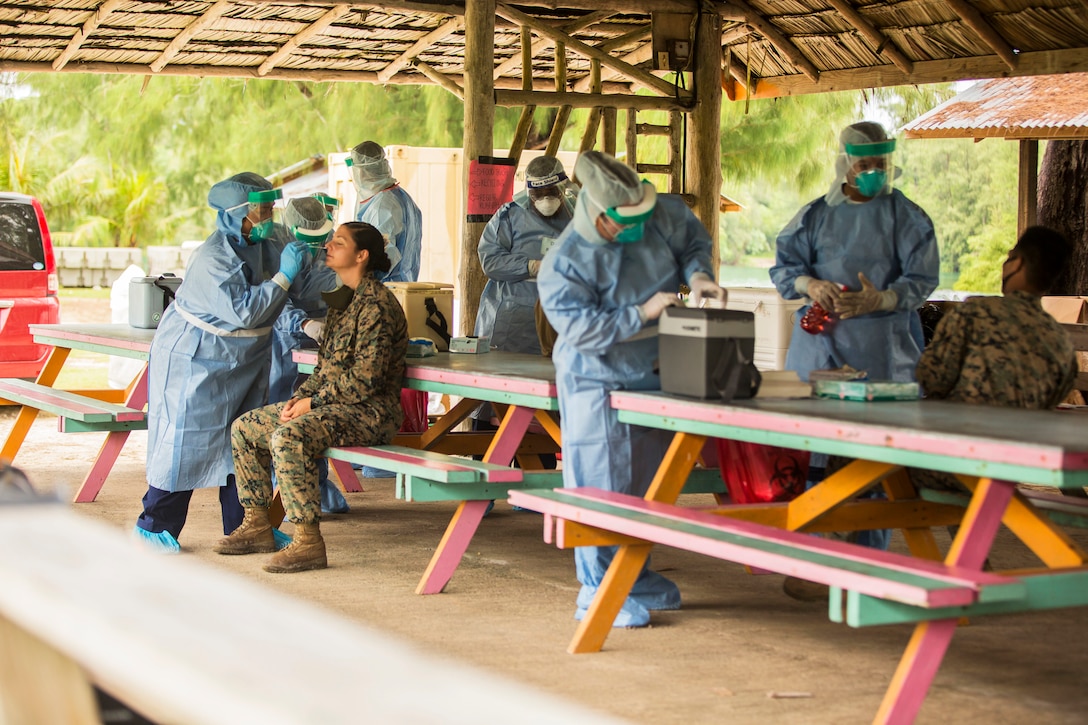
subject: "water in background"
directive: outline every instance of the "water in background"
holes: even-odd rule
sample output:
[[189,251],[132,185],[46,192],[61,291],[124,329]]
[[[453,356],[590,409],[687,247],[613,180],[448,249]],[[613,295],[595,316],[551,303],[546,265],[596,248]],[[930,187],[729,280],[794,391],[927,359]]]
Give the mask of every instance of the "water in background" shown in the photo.
[[773,286],[770,280],[768,268],[762,268],[722,265],[719,269],[719,284],[724,287],[759,287],[768,288]]

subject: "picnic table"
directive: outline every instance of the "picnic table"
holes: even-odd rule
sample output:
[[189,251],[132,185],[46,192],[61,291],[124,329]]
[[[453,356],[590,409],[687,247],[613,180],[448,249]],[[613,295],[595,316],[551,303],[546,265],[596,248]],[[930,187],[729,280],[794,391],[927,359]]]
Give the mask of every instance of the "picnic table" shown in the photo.
[[55,388],[56,379],[74,349],[147,361],[155,329],[134,328],[126,324],[31,324],[29,328],[35,343],[54,346],[35,382],[18,379],[0,379],[0,399],[21,405],[21,409],[0,451],[0,459],[14,460],[39,412],[44,411],[57,414],[62,432],[107,432],[105,440],[75,496],[75,502],[89,502],[95,499],[132,431],[146,429],[147,378],[148,370],[146,364],[124,390],[109,389],[68,391]]
[[[682,548],[772,572],[798,576],[830,585],[829,616],[854,627],[911,622],[915,629],[875,720],[882,722],[909,722],[917,714],[961,617],[1088,605],[1088,555],[1017,488],[1018,481],[1052,489],[1078,489],[1088,484],[1088,440],[1065,412],[1006,409],[927,401],[866,403],[821,399],[760,399],[722,404],[651,392],[614,392],[610,398],[622,422],[675,431],[674,439],[644,498],[590,489],[511,492],[511,503],[545,513],[545,538],[562,546],[619,545],[619,550],[568,650],[574,653],[599,651],[654,542]],[[855,460],[789,503],[724,506],[698,511],[675,506],[682,482],[709,436],[844,456]],[[1044,568],[1000,574],[982,570],[999,526],[1002,522],[1040,558]],[[903,467],[929,468],[956,474],[970,492],[961,506],[947,500],[927,500],[915,490]],[[810,536],[809,532],[858,530],[900,528],[913,557]],[[930,527],[957,523],[960,527],[947,554],[941,555]],[[881,484],[887,500],[857,500],[858,495]]]

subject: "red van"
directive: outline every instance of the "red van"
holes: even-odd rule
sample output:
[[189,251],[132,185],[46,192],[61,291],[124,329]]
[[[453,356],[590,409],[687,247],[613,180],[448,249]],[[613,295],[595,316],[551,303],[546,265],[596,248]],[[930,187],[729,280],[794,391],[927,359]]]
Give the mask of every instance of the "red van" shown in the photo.
[[42,206],[35,198],[21,194],[2,192],[0,196],[0,377],[36,378],[52,347],[34,344],[28,329],[29,324],[59,323],[58,275],[51,239]]

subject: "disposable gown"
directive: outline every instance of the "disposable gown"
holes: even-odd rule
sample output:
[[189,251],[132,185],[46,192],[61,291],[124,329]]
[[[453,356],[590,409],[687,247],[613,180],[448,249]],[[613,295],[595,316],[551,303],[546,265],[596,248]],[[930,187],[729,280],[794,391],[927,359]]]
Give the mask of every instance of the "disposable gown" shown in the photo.
[[[672,433],[622,424],[608,402],[611,390],[659,390],[660,378],[653,372],[659,349],[656,337],[624,342],[644,328],[636,307],[659,291],[677,292],[697,271],[713,276],[711,265],[711,241],[704,227],[679,198],[662,195],[645,229],[644,239],[629,244],[605,243],[597,234],[592,240],[579,233],[578,215],[588,216],[591,205],[582,197],[575,212],[576,222],[568,225],[542,263],[538,284],[542,308],[559,335],[552,357],[556,370],[563,439],[563,478],[565,488],[591,487],[643,496],[668,447]],[[648,610],[679,608],[680,594],[674,583],[644,568],[614,626],[640,626],[649,622]],[[614,547],[577,547],[575,553],[578,579],[582,585],[577,601],[577,617],[581,619],[614,556]]]
[[[148,445],[147,476],[149,486],[171,492],[224,485],[227,475],[233,473],[229,425],[240,414],[266,403],[272,342],[271,328],[289,295],[272,277],[279,267],[270,268],[271,250],[261,245],[248,246],[240,237],[240,221],[220,213],[216,231],[194,251],[173,304],[165,311],[152,342],[149,366]],[[305,266],[299,275],[309,274]]]
[[824,333],[813,335],[801,330],[800,321],[807,307],[797,312],[785,366],[806,380],[812,370],[849,366],[867,371],[871,380],[912,381],[923,343],[918,309],[939,283],[939,255],[933,224],[925,212],[896,189],[863,203],[850,203],[832,193],[805,206],[781,232],[776,243],[776,262],[769,274],[779,293],[788,300],[803,296],[795,290],[795,281],[802,274],[859,290],[858,272],[864,273],[878,289],[895,289],[899,299],[895,310],[835,321]]
[[490,336],[492,346],[505,351],[536,354],[541,352],[535,325],[535,305],[538,298],[537,280],[529,275],[527,264],[529,260],[540,260],[543,256],[542,249],[555,242],[572,217],[563,207],[551,217],[546,217],[532,210],[527,194],[502,206],[486,226],[479,243],[478,252],[482,268],[488,279],[482,294],[474,334]]
[[[309,319],[320,319],[325,317],[326,307],[320,296],[320,291],[330,291],[338,286],[337,275],[324,264],[324,253],[322,249],[314,259],[308,275],[292,286],[291,292],[299,302],[289,299],[273,326],[273,345],[268,402],[272,403],[286,401],[290,397],[297,374],[297,367],[292,358],[292,350],[309,346],[316,349],[317,343],[302,332],[302,324]],[[295,287],[299,290],[295,296]]]
[[356,220],[370,224],[383,234],[392,239],[401,254],[401,258],[385,276],[380,278],[381,282],[406,281],[417,281],[421,262],[422,217],[418,207],[407,192],[397,184],[377,193],[359,205]]

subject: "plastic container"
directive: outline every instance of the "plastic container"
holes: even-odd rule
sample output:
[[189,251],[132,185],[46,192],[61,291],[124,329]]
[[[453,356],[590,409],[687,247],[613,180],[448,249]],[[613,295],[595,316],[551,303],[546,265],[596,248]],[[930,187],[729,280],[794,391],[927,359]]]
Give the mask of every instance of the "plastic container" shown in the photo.
[[133,277],[129,283],[129,324],[133,327],[148,329],[157,328],[163,313],[169,305],[182,282],[182,278],[170,274],[156,277]]
[[754,354],[756,366],[761,370],[784,370],[786,356],[790,342],[795,314],[803,304],[803,300],[785,300],[772,288],[729,287],[726,309],[752,312],[755,320],[755,345]]
[[[755,374],[751,367],[754,343],[754,322],[752,313],[710,308],[698,308],[668,307],[659,321],[659,356],[661,387],[664,392],[706,399],[722,397],[722,388],[734,387],[732,397],[740,399],[751,397]],[[734,385],[729,387],[728,382],[735,373]],[[739,345],[739,353],[734,345]]]
[[871,402],[880,401],[903,400],[917,400],[920,396],[920,389],[917,383],[878,382],[860,381],[838,381],[820,380],[813,383],[813,393],[819,397]]
[[391,290],[403,308],[408,324],[409,337],[425,337],[432,341],[438,351],[448,351],[450,338],[454,335],[456,321],[453,315],[453,284],[422,282],[389,282],[385,285]]

